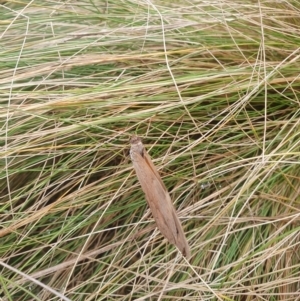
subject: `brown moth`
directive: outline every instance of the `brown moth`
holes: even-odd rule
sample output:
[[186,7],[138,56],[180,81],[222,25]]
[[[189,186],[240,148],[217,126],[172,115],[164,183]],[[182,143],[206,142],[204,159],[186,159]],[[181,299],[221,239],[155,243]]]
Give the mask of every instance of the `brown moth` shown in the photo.
[[188,244],[180,222],[168,192],[150,157],[144,147],[140,138],[136,136],[133,136],[130,141],[131,145],[130,154],[133,164],[135,170],[142,189],[145,193],[146,199],[158,228],[166,239],[172,244],[174,244],[186,258],[190,258],[190,249]]

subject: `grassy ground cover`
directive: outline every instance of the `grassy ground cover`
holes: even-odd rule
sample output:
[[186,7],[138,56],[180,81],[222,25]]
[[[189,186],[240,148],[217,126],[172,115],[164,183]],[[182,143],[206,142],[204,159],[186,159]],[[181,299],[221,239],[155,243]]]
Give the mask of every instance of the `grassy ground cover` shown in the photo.
[[[0,149],[0,301],[55,300],[248,300],[299,300],[300,259],[299,254],[300,233],[300,159],[300,5],[298,1],[237,0],[227,1],[149,1],[101,1],[97,0],[59,1],[0,1]],[[182,257],[175,247],[167,243],[156,228],[133,169],[129,154],[129,138],[134,134],[141,136],[169,191],[183,225],[192,253],[190,261]]]

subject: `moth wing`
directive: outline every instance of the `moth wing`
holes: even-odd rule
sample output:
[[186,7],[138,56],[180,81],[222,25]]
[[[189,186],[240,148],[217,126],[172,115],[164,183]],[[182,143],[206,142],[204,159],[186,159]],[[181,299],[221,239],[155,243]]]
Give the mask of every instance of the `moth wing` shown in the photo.
[[151,158],[145,149],[144,148],[143,155],[148,165],[152,171],[155,175],[158,180],[163,188],[164,188],[165,191],[167,191],[167,189],[160,176],[156,168],[151,159]]
[[134,153],[133,164],[138,178],[142,188],[146,196],[146,199],[158,228],[169,242],[177,246],[184,256],[188,257],[190,256],[190,252],[188,244],[180,222],[175,209],[168,192],[149,155],[144,150],[143,156],[139,153]]

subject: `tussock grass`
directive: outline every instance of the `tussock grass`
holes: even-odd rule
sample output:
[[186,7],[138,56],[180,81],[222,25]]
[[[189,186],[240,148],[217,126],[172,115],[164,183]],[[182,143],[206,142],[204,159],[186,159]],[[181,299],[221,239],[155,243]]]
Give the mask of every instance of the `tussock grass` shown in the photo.
[[[4,300],[176,300],[295,300],[299,297],[300,260],[299,256],[300,176],[299,160],[300,128],[299,74],[300,66],[300,6],[298,1],[114,1],[36,1],[25,2],[0,1],[0,66],[1,162],[0,297]],[[128,155],[130,136],[135,133],[142,137],[169,190],[183,224],[192,252],[190,263],[180,256],[175,247],[168,244],[156,229]]]

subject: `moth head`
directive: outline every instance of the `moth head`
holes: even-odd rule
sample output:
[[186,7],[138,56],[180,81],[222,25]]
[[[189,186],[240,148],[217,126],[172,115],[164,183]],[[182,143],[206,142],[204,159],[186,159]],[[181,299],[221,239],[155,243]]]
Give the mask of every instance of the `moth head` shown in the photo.
[[130,140],[130,144],[133,144],[131,145],[136,144],[137,144],[141,142],[141,138],[135,135],[133,135]]

